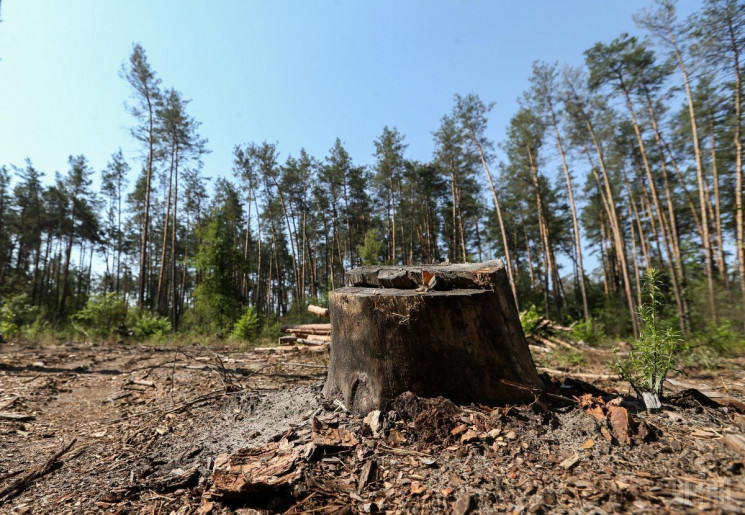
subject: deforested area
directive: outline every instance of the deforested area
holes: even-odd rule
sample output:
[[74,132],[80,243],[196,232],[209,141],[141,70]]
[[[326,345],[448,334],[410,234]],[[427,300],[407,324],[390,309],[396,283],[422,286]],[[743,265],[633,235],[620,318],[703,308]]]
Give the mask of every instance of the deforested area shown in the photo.
[[218,4],[143,2],[0,2],[0,422],[0,513],[286,514],[323,513],[745,513],[745,222],[743,218],[743,100],[745,5],[741,0],[663,0],[631,3],[227,2]]

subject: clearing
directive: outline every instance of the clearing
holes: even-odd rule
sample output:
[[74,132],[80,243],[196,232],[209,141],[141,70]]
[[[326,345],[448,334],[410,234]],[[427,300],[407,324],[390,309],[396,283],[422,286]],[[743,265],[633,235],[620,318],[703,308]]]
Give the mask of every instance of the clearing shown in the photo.
[[628,394],[628,387],[607,374],[608,351],[584,348],[580,375],[564,360],[552,361],[550,352],[538,360],[553,370],[551,394],[540,394],[532,404],[512,407],[456,406],[444,399],[427,400],[404,394],[387,411],[364,419],[346,414],[343,406],[320,398],[328,357],[323,347],[286,347],[279,351],[206,348],[197,344],[174,347],[117,344],[95,345],[70,342],[50,347],[21,342],[0,344],[0,513],[318,513],[621,512],[745,512],[745,403],[744,358],[721,360],[715,371],[691,366],[673,378],[662,412],[641,412]]

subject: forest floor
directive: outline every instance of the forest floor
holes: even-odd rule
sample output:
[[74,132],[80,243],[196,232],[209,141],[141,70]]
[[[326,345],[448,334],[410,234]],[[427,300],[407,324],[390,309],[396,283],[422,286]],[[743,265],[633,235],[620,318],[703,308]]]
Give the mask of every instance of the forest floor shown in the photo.
[[21,342],[0,344],[0,513],[289,513],[484,513],[745,512],[745,372],[745,358],[721,359],[714,370],[691,366],[674,376],[661,412],[638,411],[626,385],[607,375],[608,351],[585,349],[581,374],[566,368],[577,366],[546,353],[537,361],[553,369],[551,395],[539,395],[531,405],[510,407],[456,406],[444,399],[427,400],[408,395],[399,396],[389,411],[362,419],[345,413],[342,406],[321,399],[327,355],[311,348],[274,353],[261,348],[244,352],[199,346],[160,347],[128,344],[95,345],[76,343],[44,346]]

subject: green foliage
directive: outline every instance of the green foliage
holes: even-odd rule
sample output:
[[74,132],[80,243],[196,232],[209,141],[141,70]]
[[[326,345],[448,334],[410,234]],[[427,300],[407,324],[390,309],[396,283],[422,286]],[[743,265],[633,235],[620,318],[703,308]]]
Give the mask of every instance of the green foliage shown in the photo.
[[541,316],[538,312],[535,305],[531,305],[529,309],[519,314],[520,320],[523,330],[526,335],[532,333],[536,328],[541,318]]
[[128,324],[131,329],[131,333],[135,338],[142,339],[150,337],[161,337],[171,331],[171,324],[168,318],[160,316],[145,310],[139,311],[131,310],[128,319]]
[[229,212],[232,195],[223,204],[212,212],[212,218],[202,232],[202,240],[197,253],[196,267],[202,279],[195,291],[196,304],[199,312],[197,315],[207,327],[213,331],[225,334],[229,333],[234,323],[241,313],[241,296],[236,279],[245,267],[243,256],[236,242],[235,229],[231,222]]
[[268,322],[264,326],[261,334],[262,338],[272,341],[276,341],[281,335],[281,322],[278,320]]
[[233,328],[231,335],[233,338],[245,341],[254,342],[257,338],[260,325],[260,320],[254,308],[247,308],[242,316],[238,319]]
[[572,336],[575,340],[584,342],[589,345],[594,346],[601,342],[605,336],[603,323],[591,320],[576,322],[572,328]]
[[357,245],[357,251],[362,259],[364,265],[376,265],[380,263],[380,256],[383,250],[383,243],[377,229],[370,229],[365,233],[364,245]]
[[550,354],[550,362],[559,368],[564,368],[579,369],[587,364],[587,359],[584,353],[578,350],[573,349],[561,346]]
[[16,338],[21,335],[23,329],[34,324],[39,315],[39,309],[31,305],[29,297],[25,293],[11,297],[0,304],[0,339]]
[[733,327],[732,323],[728,319],[717,323],[710,322],[701,334],[695,335],[694,340],[716,351],[721,354],[734,354],[745,348],[745,337]]
[[679,332],[670,327],[665,327],[661,315],[664,307],[659,270],[650,268],[646,274],[643,290],[643,301],[639,309],[639,314],[642,324],[640,335],[633,344],[628,357],[622,361],[615,359],[614,365],[620,375],[631,384],[635,391],[639,394],[643,391],[647,391],[660,395],[665,378],[670,371],[674,370],[681,356],[682,350],[682,338]]
[[113,292],[107,294],[95,296],[90,298],[86,306],[72,316],[73,325],[82,330],[88,335],[103,337],[111,336],[116,331],[126,324],[128,309],[126,302]]

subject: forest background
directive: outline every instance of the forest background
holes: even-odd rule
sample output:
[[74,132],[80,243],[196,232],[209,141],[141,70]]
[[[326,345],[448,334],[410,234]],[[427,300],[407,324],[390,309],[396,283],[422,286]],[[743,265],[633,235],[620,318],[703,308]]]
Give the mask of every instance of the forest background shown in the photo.
[[[354,160],[340,134],[322,156],[300,148],[282,156],[279,142],[242,142],[237,133],[229,171],[207,170],[211,146],[186,94],[164,82],[142,44],[133,44],[116,77],[129,89],[124,108],[129,116],[121,145],[98,170],[73,149],[60,171],[39,169],[32,157],[0,166],[0,333],[5,338],[71,337],[73,333],[99,338],[183,336],[188,333],[250,341],[277,336],[279,321],[305,321],[307,303],[323,304],[329,291],[343,284],[345,270],[363,264],[401,264],[478,261],[499,258],[505,261],[520,310],[574,326],[576,337],[589,342],[638,334],[643,275],[651,268],[662,270],[666,322],[694,341],[720,348],[740,345],[745,321],[745,223],[743,219],[743,52],[745,48],[745,3],[734,0],[706,0],[682,16],[675,2],[659,2],[636,12],[634,34],[614,34],[584,50],[582,66],[534,61],[527,90],[518,98],[503,135],[491,128],[492,98],[465,91],[454,94],[450,108],[434,126],[414,128],[432,138],[433,154],[424,160],[409,157],[407,136],[393,125],[380,128],[371,159]],[[13,132],[13,119],[4,118],[4,135]],[[318,138],[312,126],[306,128],[310,138]]]

